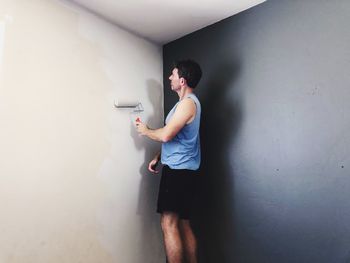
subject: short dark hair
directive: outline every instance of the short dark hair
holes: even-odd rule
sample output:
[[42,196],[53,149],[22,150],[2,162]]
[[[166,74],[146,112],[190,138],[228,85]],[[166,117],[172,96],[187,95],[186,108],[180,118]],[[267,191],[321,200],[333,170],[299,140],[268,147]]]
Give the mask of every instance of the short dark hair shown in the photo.
[[178,69],[178,75],[186,80],[187,84],[189,87],[194,89],[196,87],[200,80],[202,75],[202,71],[198,63],[190,59],[184,59],[186,60],[181,60],[174,62],[174,68]]

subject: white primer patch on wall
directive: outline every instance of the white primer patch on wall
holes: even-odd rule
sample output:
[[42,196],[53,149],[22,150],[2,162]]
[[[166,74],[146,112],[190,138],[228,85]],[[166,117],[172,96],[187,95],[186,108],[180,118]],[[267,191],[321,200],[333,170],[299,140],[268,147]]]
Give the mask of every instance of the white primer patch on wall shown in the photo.
[[[78,14],[79,34],[101,49],[103,56],[99,58],[98,63],[113,84],[113,88],[106,99],[106,103],[113,108],[109,117],[109,125],[114,136],[110,137],[111,147],[110,155],[104,161],[100,169],[98,177],[104,182],[107,199],[100,207],[97,216],[100,228],[100,242],[114,258],[118,258],[118,262],[139,262],[141,254],[143,262],[152,262],[162,251],[159,221],[155,209],[157,189],[159,178],[149,174],[146,165],[159,148],[160,143],[156,143],[138,135],[132,122],[138,116],[152,127],[161,127],[163,118],[163,90],[161,82],[162,76],[155,75],[154,65],[159,64],[158,72],[162,73],[162,64],[160,63],[162,55],[161,47],[155,48],[154,44],[139,38],[127,32],[85,13],[81,15],[79,10],[70,5],[65,4]],[[114,100],[121,97],[141,101],[146,111],[140,114],[135,114],[128,110],[119,110],[114,108]],[[138,253],[120,253],[120,251],[128,251],[133,247],[139,247]],[[128,65],[127,61],[132,61],[134,68]],[[138,152],[132,152],[133,147]],[[140,165],[135,167],[135,163]],[[125,155],[129,152],[130,156]]]
[[13,20],[12,16],[8,15],[4,15],[2,18],[0,15],[0,83],[1,83],[3,68],[3,57],[4,51],[5,39],[6,25],[7,23],[11,23]]
[[4,84],[1,88],[0,118],[2,122],[0,141],[0,204],[2,208],[0,245],[1,249],[0,261],[10,263],[65,262],[108,263],[131,262],[164,262],[164,257],[158,216],[155,212],[156,195],[159,178],[149,174],[146,165],[160,145],[138,136],[130,120],[132,115],[126,111],[119,111],[114,106],[114,100],[122,94],[128,97],[140,99],[145,109],[143,118],[152,127],[159,127],[163,122],[162,57],[161,48],[109,24],[73,6],[53,0],[0,0],[0,10],[12,9],[11,13],[16,19],[11,26],[6,25],[6,42],[3,53]]
[[5,23],[1,21],[0,22],[0,78],[1,80],[2,72],[2,68],[3,52],[4,48],[5,34]]

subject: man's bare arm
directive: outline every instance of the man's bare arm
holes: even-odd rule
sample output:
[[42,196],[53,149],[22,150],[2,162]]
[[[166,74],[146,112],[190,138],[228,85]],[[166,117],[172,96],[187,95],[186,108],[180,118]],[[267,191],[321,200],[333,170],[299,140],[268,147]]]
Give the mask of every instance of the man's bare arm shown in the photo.
[[167,125],[162,128],[158,129],[151,129],[141,122],[140,121],[137,125],[138,132],[148,137],[153,140],[162,142],[166,142],[171,140],[186,124],[194,115],[196,111],[196,106],[192,99],[187,98],[180,102],[177,107],[172,117]]
[[157,163],[160,159],[161,155],[161,151],[159,151],[155,156],[153,159],[153,160],[157,160]]

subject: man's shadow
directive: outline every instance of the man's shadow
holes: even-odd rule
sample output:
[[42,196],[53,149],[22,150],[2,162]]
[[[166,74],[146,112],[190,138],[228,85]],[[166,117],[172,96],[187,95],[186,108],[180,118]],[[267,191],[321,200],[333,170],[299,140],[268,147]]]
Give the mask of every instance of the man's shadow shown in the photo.
[[199,254],[199,262],[223,262],[221,263],[230,262],[234,245],[234,204],[233,200],[234,194],[234,175],[230,166],[230,146],[233,144],[241,123],[241,108],[240,101],[233,94],[233,98],[228,97],[234,93],[235,83],[239,74],[240,68],[238,61],[228,61],[217,66],[210,71],[206,82],[201,84],[203,91],[198,89],[202,107],[201,124],[200,132],[202,157],[200,171],[201,179],[194,217],[192,224],[198,240]]
[[[141,229],[140,241],[142,250],[137,252],[144,256],[144,262],[153,262],[155,258],[155,251],[163,251],[161,244],[162,237],[160,229],[160,224],[159,217],[156,213],[156,205],[161,172],[161,164],[157,165],[158,174],[152,174],[148,169],[148,164],[160,149],[161,147],[161,142],[155,142],[144,136],[139,135],[135,127],[134,123],[130,123],[130,133],[134,141],[136,148],[140,150],[145,149],[144,161],[139,170],[140,182],[138,196],[138,202],[136,214],[140,217]],[[141,117],[141,121],[143,122],[151,128],[159,128],[163,127],[163,96],[163,87],[157,80],[150,79],[146,82],[149,99],[152,107],[151,109],[146,109],[148,117]]]

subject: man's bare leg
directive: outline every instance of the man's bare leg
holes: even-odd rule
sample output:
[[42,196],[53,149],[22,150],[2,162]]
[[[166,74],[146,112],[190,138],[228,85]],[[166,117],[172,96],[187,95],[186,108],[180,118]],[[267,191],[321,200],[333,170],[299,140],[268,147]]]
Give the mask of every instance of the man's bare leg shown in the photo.
[[190,225],[190,224],[189,220],[180,220],[180,227],[181,235],[183,242],[184,250],[187,262],[188,263],[197,263],[197,244],[195,236]]
[[179,218],[177,214],[172,212],[163,212],[161,216],[161,225],[163,233],[164,240],[166,253],[167,257],[169,263],[182,263],[183,255],[182,243],[180,235],[179,226]]

